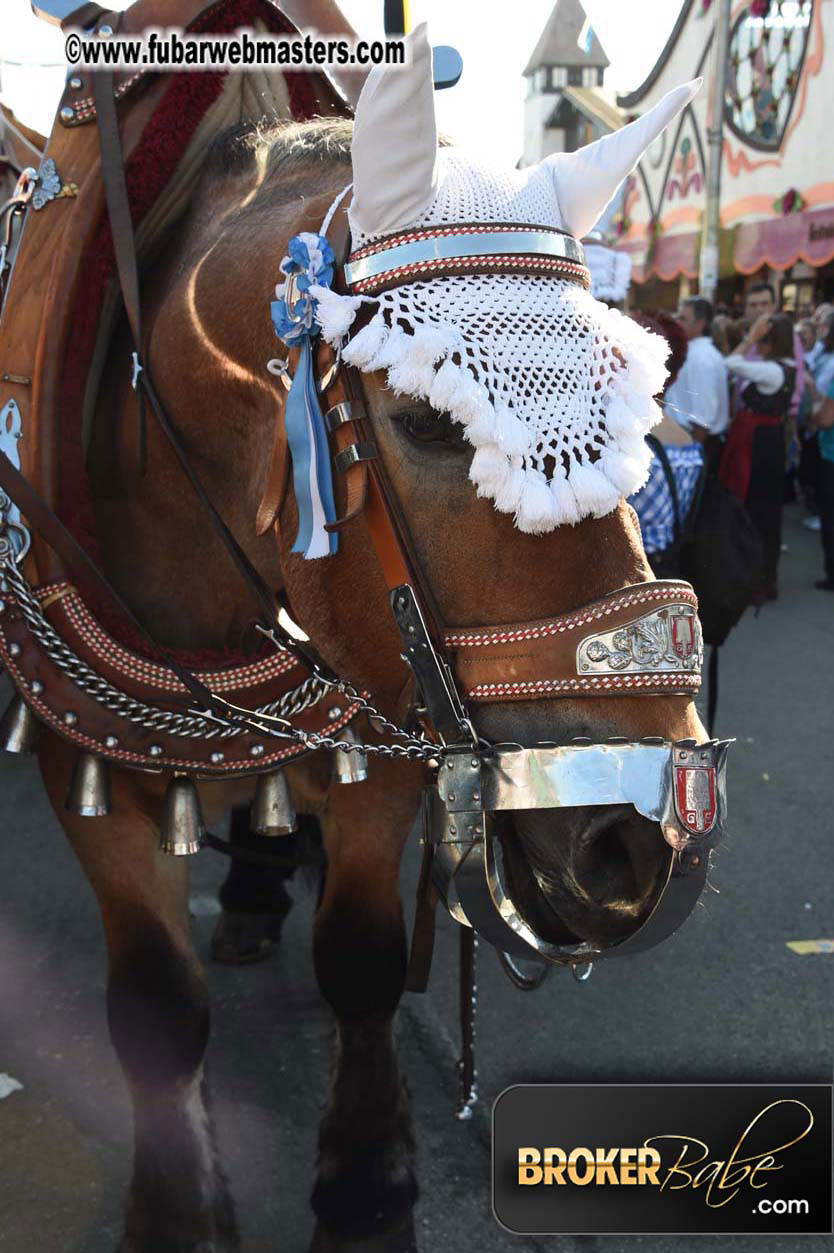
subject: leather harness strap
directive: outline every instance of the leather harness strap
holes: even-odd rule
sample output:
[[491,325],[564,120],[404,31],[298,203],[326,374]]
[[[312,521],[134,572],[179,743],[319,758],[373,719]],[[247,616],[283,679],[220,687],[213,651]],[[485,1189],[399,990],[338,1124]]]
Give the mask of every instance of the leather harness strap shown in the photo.
[[6,456],[0,452],[0,488],[14,500],[20,510],[77,577],[91,584],[96,591],[119,610],[155,656],[170,668],[183,685],[199,703],[208,709],[214,706],[214,696],[190,671],[183,667],[158,645],[58,517],[54,514]]
[[162,404],[151,379],[147,359],[143,364],[139,355],[143,348],[136,253],[116,113],[112,74],[98,71],[93,76],[102,159],[101,163],[117,268],[126,312],[133,337],[136,360],[135,387],[144,394],[161,430],[166,437],[195,493],[208,514],[212,527],[253,595],[268,626],[273,629],[276,617],[276,598],[217,511],[189,462],[180,433]]

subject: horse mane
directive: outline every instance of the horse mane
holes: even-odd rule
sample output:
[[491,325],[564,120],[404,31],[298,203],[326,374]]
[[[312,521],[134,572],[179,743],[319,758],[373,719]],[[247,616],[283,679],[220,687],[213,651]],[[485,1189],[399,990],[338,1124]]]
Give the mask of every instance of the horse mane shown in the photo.
[[200,181],[210,183],[231,178],[244,177],[262,166],[272,186],[279,187],[284,180],[294,181],[296,176],[303,174],[315,180],[316,171],[323,173],[338,164],[350,168],[353,122],[347,118],[322,116],[305,121],[283,120],[241,121],[219,132],[206,151]]
[[[263,167],[272,193],[285,182],[291,184],[301,174],[312,181],[308,188],[313,194],[325,186],[326,178],[320,177],[321,188],[316,181],[316,174],[323,175],[335,166],[350,168],[353,122],[351,118],[336,116],[319,116],[303,121],[265,118],[258,122],[246,120],[234,124],[219,132],[206,150],[200,179],[205,184],[252,174],[259,166]],[[450,140],[442,134],[439,138],[439,147],[449,146]],[[297,192],[294,185],[288,199],[296,198]]]

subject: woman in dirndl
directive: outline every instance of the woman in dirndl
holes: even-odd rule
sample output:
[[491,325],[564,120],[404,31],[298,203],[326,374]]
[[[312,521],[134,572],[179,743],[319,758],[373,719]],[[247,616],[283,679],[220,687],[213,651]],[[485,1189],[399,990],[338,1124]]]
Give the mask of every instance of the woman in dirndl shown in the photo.
[[789,411],[796,379],[793,323],[785,314],[764,314],[755,321],[735,352],[724,359],[729,372],[739,383],[738,408],[729,430],[720,466],[720,480],[744,505],[761,538],[764,551],[765,582],[758,600],[775,599],[778,594],[777,574],[781,545],[781,527]]

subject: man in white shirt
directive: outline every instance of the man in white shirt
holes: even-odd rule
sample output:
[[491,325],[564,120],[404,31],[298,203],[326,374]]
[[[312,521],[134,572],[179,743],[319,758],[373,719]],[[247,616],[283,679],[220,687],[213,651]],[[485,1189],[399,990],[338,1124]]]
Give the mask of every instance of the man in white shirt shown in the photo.
[[675,381],[667,390],[663,402],[665,413],[690,431],[695,439],[702,443],[711,435],[718,436],[724,432],[729,422],[729,401],[728,372],[723,358],[713,343],[709,333],[713,312],[712,305],[705,299],[697,297],[684,300],[677,317],[684,330],[688,342],[686,359]]

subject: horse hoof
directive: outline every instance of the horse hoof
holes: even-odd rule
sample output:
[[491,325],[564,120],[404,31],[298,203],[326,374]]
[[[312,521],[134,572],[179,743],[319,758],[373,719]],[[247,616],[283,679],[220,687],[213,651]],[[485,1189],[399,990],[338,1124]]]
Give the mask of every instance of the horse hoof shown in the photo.
[[212,960],[219,964],[230,965],[251,964],[266,959],[274,944],[279,941],[285,914],[248,914],[222,910],[211,939],[210,949]]
[[[407,1225],[418,1196],[418,1187],[410,1161],[401,1159],[396,1169],[392,1171],[390,1150],[385,1154],[376,1146],[355,1152],[347,1166],[334,1173],[321,1168],[311,1198],[311,1204],[320,1224],[332,1238],[340,1238],[347,1243],[361,1241],[363,1249],[368,1242],[387,1240]],[[388,1243],[372,1243],[370,1247],[388,1253]],[[400,1246],[391,1245],[391,1253]]]
[[332,1231],[321,1221],[317,1222],[309,1249],[309,1253],[418,1253],[413,1217],[410,1212],[405,1221],[380,1234],[358,1239],[346,1238]]
[[[173,1253],[218,1253],[234,1253],[239,1246],[235,1245],[219,1244],[212,1240],[201,1239],[197,1243],[177,1241],[174,1243],[166,1242],[165,1248]],[[144,1253],[146,1246],[149,1251],[157,1246],[154,1241],[149,1245],[137,1245],[129,1236],[125,1235],[117,1248],[116,1253]]]

